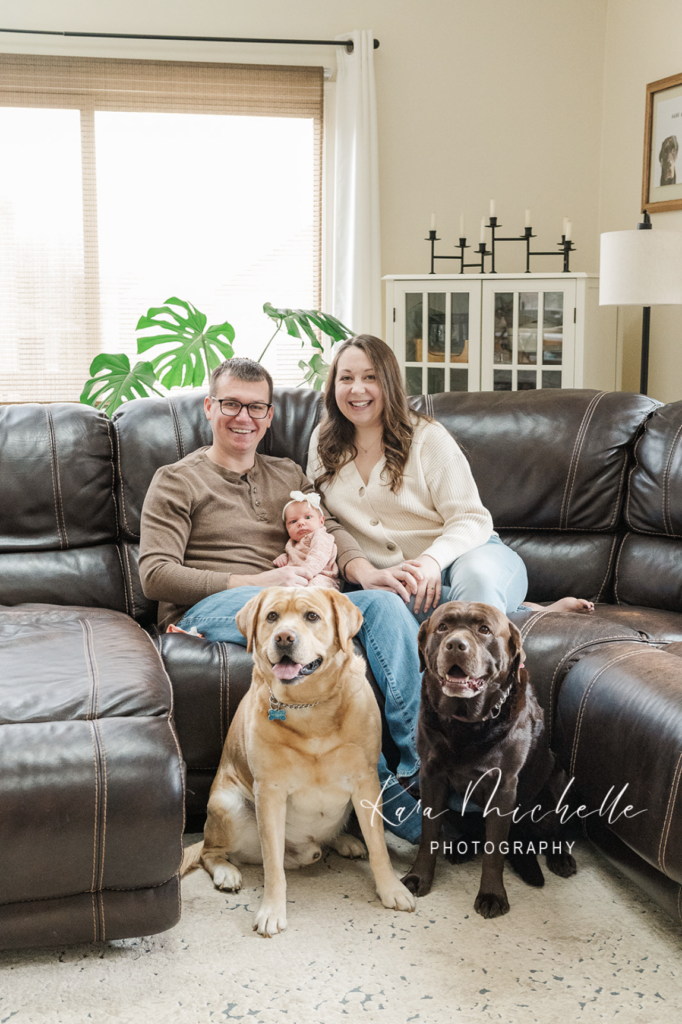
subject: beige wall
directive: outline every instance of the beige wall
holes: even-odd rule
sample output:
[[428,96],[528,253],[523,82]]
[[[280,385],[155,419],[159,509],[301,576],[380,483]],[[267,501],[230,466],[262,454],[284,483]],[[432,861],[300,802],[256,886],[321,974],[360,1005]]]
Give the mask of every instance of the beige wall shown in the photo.
[[[371,28],[382,43],[375,56],[380,144],[383,273],[428,272],[426,236],[431,211],[435,209],[445,250],[453,245],[463,211],[469,236],[477,245],[480,220],[494,196],[505,233],[515,234],[522,229],[525,208],[530,206],[539,248],[554,249],[564,213],[572,217],[577,248],[572,269],[594,271],[598,266],[598,187],[607,0],[288,0],[192,0],[21,0],[0,0],[0,24],[26,27],[150,33],[327,37],[355,28]],[[108,43],[0,36],[0,48],[102,55],[236,60],[247,51],[208,44]],[[509,245],[498,269],[523,270],[522,255]],[[535,270],[560,270],[557,260],[537,260]],[[330,50],[306,58],[332,63]],[[281,51],[262,52],[262,59],[284,59]]]
[[[682,4],[677,0],[609,0],[606,35],[600,202],[600,231],[633,229],[640,218],[646,84],[682,72]],[[663,402],[682,399],[682,310],[678,307],[653,307],[652,312],[649,393]],[[619,311],[623,348],[623,390],[639,390],[641,331],[641,309],[625,308]],[[654,229],[682,231],[682,210],[653,215]]]

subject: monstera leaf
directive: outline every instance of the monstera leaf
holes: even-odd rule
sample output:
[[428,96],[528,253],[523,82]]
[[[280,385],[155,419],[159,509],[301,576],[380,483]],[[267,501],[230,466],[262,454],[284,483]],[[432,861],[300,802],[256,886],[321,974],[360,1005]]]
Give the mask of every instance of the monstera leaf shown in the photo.
[[[314,348],[323,351],[323,346],[313,329],[317,328],[332,340],[332,344],[352,336],[353,332],[333,316],[312,310],[277,308],[266,302],[263,307],[263,312],[278,325],[275,334],[284,326],[290,336],[302,339],[301,328],[306,334]],[[270,343],[266,348],[259,359],[263,357]]]
[[[231,344],[235,336],[234,328],[228,323],[206,327],[206,316],[189,303],[176,297],[167,298],[163,307],[152,307],[138,322],[136,329],[155,328],[163,332],[138,338],[138,352],[142,353],[160,344],[171,345],[166,350],[152,359],[151,363],[158,379],[167,389],[176,386],[201,386],[213,370],[225,359],[232,357],[233,349]],[[179,307],[186,315],[177,309],[172,306]]]
[[289,335],[300,339],[303,345],[305,341],[301,334],[301,328],[316,351],[309,361],[300,360],[298,365],[303,370],[305,375],[301,384],[308,384],[318,391],[324,386],[329,372],[329,366],[322,357],[324,347],[315,332],[315,327],[330,338],[332,344],[353,336],[353,332],[333,316],[312,310],[277,308],[266,302],[263,307],[263,312],[277,324],[276,330],[258,359],[261,361],[278,332],[285,326]]
[[131,369],[128,357],[124,354],[112,354],[104,353],[97,356],[90,365],[91,378],[86,382],[80,398],[81,402],[101,409],[110,416],[124,402],[135,398],[149,397],[150,393],[162,394],[153,387],[157,380],[151,362],[139,362]]
[[319,353],[314,353],[309,362],[301,359],[298,364],[305,375],[303,380],[299,386],[306,384],[310,386],[316,391],[321,391],[326,383],[330,367]]

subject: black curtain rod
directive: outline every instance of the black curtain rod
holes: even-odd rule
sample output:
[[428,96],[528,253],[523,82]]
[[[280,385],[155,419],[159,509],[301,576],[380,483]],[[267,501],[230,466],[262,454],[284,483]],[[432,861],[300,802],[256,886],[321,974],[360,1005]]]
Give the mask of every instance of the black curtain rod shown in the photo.
[[[83,38],[133,39],[148,40],[183,41],[218,42],[229,43],[284,44],[307,45],[325,45],[344,46],[349,53],[353,52],[354,44],[352,40],[275,39],[235,37],[219,37],[197,36],[133,34],[65,31],[20,29],[12,28],[0,28],[0,33],[40,34]],[[380,47],[379,39],[373,39],[374,50]]]

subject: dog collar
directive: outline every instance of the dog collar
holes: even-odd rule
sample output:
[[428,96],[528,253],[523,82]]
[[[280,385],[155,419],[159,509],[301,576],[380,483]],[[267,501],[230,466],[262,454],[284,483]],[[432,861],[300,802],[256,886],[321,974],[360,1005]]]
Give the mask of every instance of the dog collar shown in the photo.
[[285,721],[286,717],[286,710],[307,708],[317,706],[320,702],[296,704],[279,701],[274,695],[270,687],[268,687],[270,694],[270,707],[268,713],[268,717],[270,721],[274,721],[278,720]]
[[473,722],[469,719],[463,716],[452,714],[451,717],[457,720],[469,723],[470,724],[478,724],[499,717],[503,705],[510,694],[513,684],[511,684],[503,693],[501,698],[497,703],[485,717],[477,722]]

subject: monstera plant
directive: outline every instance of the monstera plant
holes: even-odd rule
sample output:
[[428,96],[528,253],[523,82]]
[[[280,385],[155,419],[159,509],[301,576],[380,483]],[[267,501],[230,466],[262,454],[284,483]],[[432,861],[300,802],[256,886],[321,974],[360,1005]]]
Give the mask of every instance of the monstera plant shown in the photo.
[[[151,357],[132,366],[126,354],[99,354],[90,365],[90,376],[80,397],[80,402],[101,408],[110,416],[125,401],[154,394],[161,395],[173,387],[198,387],[207,382],[213,369],[233,354],[234,328],[227,322],[207,327],[207,317],[190,303],[172,296],[161,307],[153,307],[139,319],[136,330],[156,329],[156,333],[141,335],[137,341],[138,354],[148,353]],[[309,361],[300,360],[299,364],[304,376],[301,382],[321,391],[330,368],[323,358],[324,347],[316,331],[328,336],[332,345],[351,336],[353,332],[334,317],[314,310],[276,308],[266,302],[262,310],[276,325],[275,331],[259,357],[259,362],[283,327],[289,336],[299,338],[303,346],[308,338],[315,350]],[[149,350],[160,349],[155,355]]]

